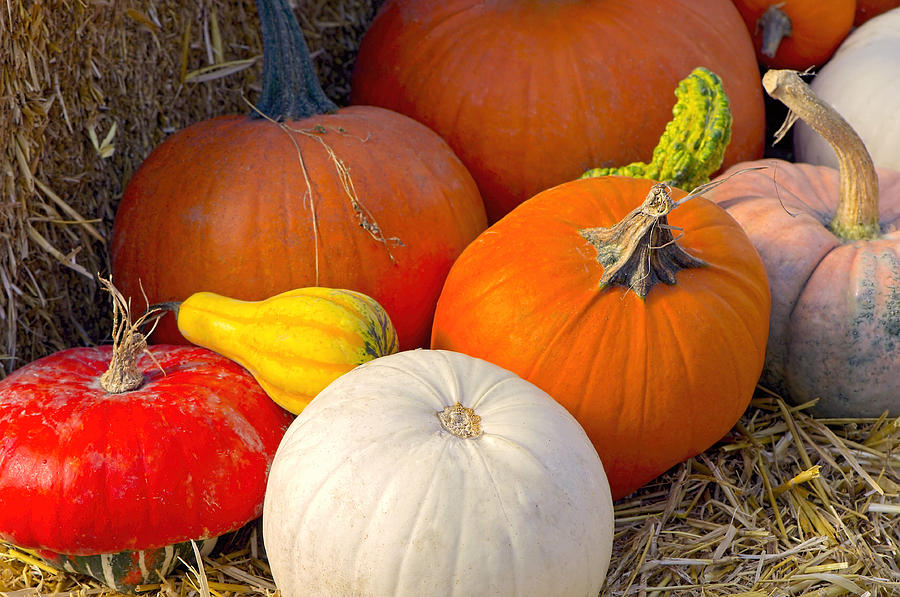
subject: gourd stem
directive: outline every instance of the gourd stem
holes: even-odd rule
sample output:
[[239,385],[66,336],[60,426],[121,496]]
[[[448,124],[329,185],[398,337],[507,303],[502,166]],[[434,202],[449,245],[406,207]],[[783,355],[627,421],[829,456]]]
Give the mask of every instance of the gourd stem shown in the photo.
[[670,187],[664,183],[658,183],[653,185],[644,202],[614,226],[607,228],[599,227],[580,230],[581,235],[596,248],[598,260],[604,268],[600,281],[600,289],[615,285],[622,285],[634,291],[639,297],[644,298],[656,283],[676,284],[676,273],[682,269],[704,266],[705,262],[689,254],[677,244],[667,220],[667,215],[675,206],[670,193]]
[[763,87],[769,95],[785,104],[794,117],[798,117],[830,144],[836,155],[839,167],[839,188],[840,196],[836,211],[829,227],[834,234],[844,240],[872,239],[880,236],[878,201],[878,179],[874,164],[860,137],[836,110],[818,97],[806,83],[801,80],[799,74],[792,70],[769,70],[763,77]]
[[697,67],[686,77],[680,81],[675,91],[677,100],[672,111],[673,115],[653,152],[650,163],[636,162],[620,167],[590,169],[583,174],[582,178],[616,175],[652,179],[689,191],[708,182],[710,174],[719,169],[731,138],[732,122],[729,100],[724,91],[720,77],[705,67]]
[[792,24],[790,19],[786,13],[780,9],[780,5],[770,5],[756,23],[757,29],[762,29],[761,54],[773,59],[777,51],[783,38],[791,36],[792,30]]
[[266,117],[276,121],[297,120],[336,111],[337,107],[325,94],[317,77],[307,44],[294,14],[286,0],[257,0],[256,4],[259,18],[263,49],[262,93],[256,107],[258,111],[253,111],[250,117]]

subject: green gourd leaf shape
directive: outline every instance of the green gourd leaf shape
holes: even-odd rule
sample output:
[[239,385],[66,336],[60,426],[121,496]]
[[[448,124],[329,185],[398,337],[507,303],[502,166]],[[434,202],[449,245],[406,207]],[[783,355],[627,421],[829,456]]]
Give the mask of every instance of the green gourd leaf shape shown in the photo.
[[728,98],[724,91],[721,78],[705,67],[697,67],[687,77],[680,81],[675,91],[677,100],[673,108],[673,118],[667,125],[653,153],[650,163],[636,162],[619,167],[589,169],[581,178],[615,175],[653,179],[689,191],[709,181],[709,176],[721,166],[725,151],[731,139],[732,117]]

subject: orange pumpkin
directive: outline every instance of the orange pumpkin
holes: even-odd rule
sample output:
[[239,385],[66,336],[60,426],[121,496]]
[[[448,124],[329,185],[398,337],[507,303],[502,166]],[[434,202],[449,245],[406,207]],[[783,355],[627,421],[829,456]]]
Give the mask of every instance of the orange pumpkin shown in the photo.
[[[427,345],[434,307],[446,274],[463,247],[488,225],[476,182],[450,148],[437,134],[406,116],[377,107],[355,106],[338,110],[322,92],[297,22],[284,0],[258,0],[264,45],[263,90],[257,107],[267,118],[237,115],[208,119],[172,135],[149,155],[129,183],[117,211],[111,242],[112,270],[121,292],[142,304],[144,291],[152,303],[183,300],[197,291],[208,291],[242,300],[260,300],[294,288],[320,286],[356,290],[374,298],[388,311],[403,349]],[[185,342],[170,314],[162,321],[153,339],[158,342]]]
[[[661,186],[647,180],[612,176],[575,180],[546,190],[521,205],[469,244],[452,268],[437,305],[431,347],[463,352],[498,364],[539,386],[567,408],[583,426],[602,459],[615,497],[622,497],[678,463],[710,447],[730,429],[747,407],[762,368],[770,307],[768,287],[762,261],[737,223],[722,209],[698,196],[666,214],[654,197]],[[673,199],[685,196],[681,190],[671,189]],[[679,240],[673,239],[671,226],[678,230]]]
[[858,27],[870,19],[892,9],[900,7],[900,0],[857,0],[856,5],[856,10],[853,24]]
[[876,170],[858,135],[830,106],[820,101],[793,71],[768,71],[763,80],[766,88],[833,145],[841,169],[775,160],[765,160],[735,165],[734,169],[761,166],[768,168],[746,173],[707,193],[708,197],[726,209],[746,230],[766,265],[773,299],[771,326],[763,383],[797,403],[820,399],[811,411],[820,416],[851,417],[878,416],[885,411],[900,415],[900,197],[900,172],[884,169]]
[[723,166],[762,156],[764,137],[764,107],[756,60],[747,29],[730,0],[642,0],[585,2],[581,0],[387,0],[361,41],[351,86],[351,103],[377,105],[402,112],[428,125],[448,141],[476,179],[492,222],[529,197],[551,186],[579,177],[588,168],[615,166],[647,159],[672,115],[672,89],[696,67],[704,66],[720,75],[734,115],[734,128]]
[[792,0],[788,2],[781,0],[733,0],[751,33],[759,62],[769,67],[803,70],[812,66],[821,66],[827,61],[850,31],[854,23],[856,0]]

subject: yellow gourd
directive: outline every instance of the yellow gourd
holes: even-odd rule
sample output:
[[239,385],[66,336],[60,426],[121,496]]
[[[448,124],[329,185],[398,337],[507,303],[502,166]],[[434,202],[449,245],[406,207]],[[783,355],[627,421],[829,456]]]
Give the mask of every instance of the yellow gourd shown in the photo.
[[398,351],[398,338],[389,316],[377,301],[362,293],[349,290],[318,287],[308,287],[288,291],[260,301],[242,301],[210,292],[197,292],[180,303],[166,303],[156,306],[175,311],[178,329],[188,341],[210,349],[243,365],[273,400],[288,411],[298,414],[326,385],[363,362]]

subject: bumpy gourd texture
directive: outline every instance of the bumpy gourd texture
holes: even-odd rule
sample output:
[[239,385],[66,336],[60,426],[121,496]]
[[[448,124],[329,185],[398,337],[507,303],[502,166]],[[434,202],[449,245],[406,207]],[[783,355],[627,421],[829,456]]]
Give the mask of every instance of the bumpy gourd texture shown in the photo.
[[242,301],[208,292],[194,293],[179,306],[177,319],[179,330],[188,340],[232,359],[247,368],[273,400],[296,415],[329,383],[359,364],[398,351],[398,337],[388,315],[378,302],[364,294],[350,290],[310,287],[285,292],[262,301]]
[[673,108],[673,118],[667,125],[653,153],[651,163],[635,162],[621,167],[595,168],[585,172],[582,178],[617,175],[658,180],[688,191],[709,181],[709,176],[721,166],[726,149],[731,139],[732,117],[728,98],[718,75],[703,67],[699,67],[680,82],[675,92],[677,100]]

